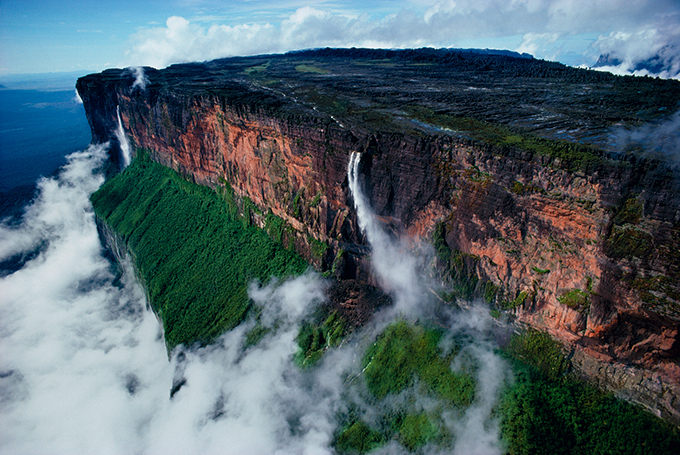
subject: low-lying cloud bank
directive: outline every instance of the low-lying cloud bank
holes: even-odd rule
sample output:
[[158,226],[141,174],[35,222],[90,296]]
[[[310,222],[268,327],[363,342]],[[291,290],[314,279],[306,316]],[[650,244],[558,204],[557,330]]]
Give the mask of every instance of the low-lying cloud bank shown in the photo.
[[613,148],[624,153],[633,153],[638,156],[680,163],[680,110],[660,121],[630,128],[620,127],[612,128],[610,135],[611,139],[610,144]]
[[597,69],[611,72],[622,75],[633,74],[639,76],[657,76],[663,78],[680,79],[680,12],[673,15],[661,17],[659,23],[634,31],[613,31],[608,34],[599,37],[592,47],[599,50],[606,59]]
[[304,373],[290,361],[296,348],[297,320],[324,297],[319,279],[309,274],[276,287],[252,288],[251,295],[279,325],[277,330],[253,348],[242,350],[247,324],[223,336],[215,345],[201,349],[174,353],[169,363],[159,323],[146,306],[145,296],[128,263],[120,270],[104,258],[88,197],[104,181],[98,170],[107,157],[106,146],[92,146],[86,151],[70,155],[68,163],[57,178],[41,180],[38,194],[19,226],[0,225],[0,261],[38,248],[38,253],[18,270],[0,279],[0,294],[2,351],[0,369],[0,453],[117,453],[273,453],[282,449],[290,453],[327,449],[332,435],[334,408],[338,402],[334,381],[303,380]]
[[671,0],[642,0],[634,2],[623,0],[572,1],[568,0],[528,0],[512,1],[447,0],[426,2],[397,10],[392,14],[379,17],[307,6],[298,9],[278,23],[209,24],[205,26],[178,16],[168,17],[165,26],[143,29],[133,36],[125,58],[124,66],[148,65],[161,68],[173,63],[210,60],[230,56],[285,52],[291,50],[321,47],[409,48],[416,47],[501,47],[532,54],[537,57],[577,65],[593,66],[601,54],[615,55],[622,63],[612,70],[630,72],[637,63],[660,55],[665,65],[658,74],[663,77],[680,77],[680,4]]
[[[143,289],[135,279],[131,264],[115,265],[104,257],[88,196],[104,182],[100,170],[107,157],[107,146],[92,146],[85,151],[72,154],[58,176],[40,181],[38,193],[19,224],[0,223],[0,263],[24,255],[21,268],[0,275],[0,452],[16,454],[48,453],[111,454],[211,453],[228,454],[259,453],[333,453],[332,442],[338,431],[338,415],[346,415],[349,405],[368,418],[394,406],[395,400],[369,401],[360,377],[362,353],[388,321],[370,324],[342,346],[327,351],[317,368],[300,369],[293,360],[297,347],[296,338],[301,320],[323,301],[325,284],[314,272],[280,283],[251,287],[248,294],[262,309],[259,322],[271,330],[257,345],[246,346],[247,334],[254,324],[252,320],[223,335],[214,345],[189,350],[178,348],[168,359],[159,322],[147,307]],[[505,365],[495,356],[485,338],[491,318],[484,310],[457,315],[454,330],[480,334],[479,341],[463,349],[468,357],[478,358],[480,379],[476,402],[461,416],[452,416],[447,425],[460,437],[454,448],[462,453],[500,453],[497,424],[490,414],[507,374]],[[404,448],[394,441],[382,449],[383,453],[404,453]],[[427,399],[412,391],[409,396],[427,407]]]

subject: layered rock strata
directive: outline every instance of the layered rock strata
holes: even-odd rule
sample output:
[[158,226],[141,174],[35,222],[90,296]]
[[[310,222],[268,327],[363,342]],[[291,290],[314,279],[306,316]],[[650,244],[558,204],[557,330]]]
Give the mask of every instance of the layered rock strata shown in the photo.
[[[463,254],[480,283],[493,284],[493,304],[510,312],[518,321],[551,333],[569,347],[574,365],[583,375],[675,422],[680,420],[680,172],[672,164],[628,155],[626,159],[598,151],[586,166],[571,166],[570,160],[509,145],[491,144],[414,115],[413,106],[437,107],[463,90],[452,82],[448,98],[442,94],[447,82],[417,66],[419,60],[375,60],[359,53],[351,57],[317,53],[225,60],[206,64],[180,65],[160,71],[146,69],[147,87],[133,89],[133,76],[125,70],[111,70],[79,79],[78,86],[96,142],[116,141],[117,109],[132,147],[145,150],[153,159],[206,186],[233,188],[253,222],[265,228],[270,213],[286,221],[285,239],[317,267],[348,279],[371,280],[366,243],[359,230],[347,187],[346,172],[350,152],[362,152],[361,172],[365,191],[374,210],[394,235],[429,241],[436,228],[450,250]],[[603,101],[603,113],[618,116],[608,123],[601,117],[578,118],[599,101],[588,97],[581,108],[569,113],[559,92],[551,94],[556,100],[533,101],[514,110],[518,115],[504,124],[529,123],[528,112],[554,112],[560,127],[584,137],[589,127],[600,135],[615,122],[637,123],[658,117],[640,118],[639,110],[625,118],[620,112],[624,95],[615,95],[625,79],[600,78],[587,72],[579,86],[584,93],[608,90],[614,101]],[[400,104],[375,101],[386,94],[357,82],[349,95],[347,87],[375,69],[390,64],[404,85],[410,77],[424,94],[431,78],[437,93],[418,96],[390,93]],[[522,84],[544,88],[549,82],[571,94],[576,89],[566,76],[532,80],[523,75]],[[465,84],[489,85],[494,77],[474,71]],[[536,131],[553,138],[562,130],[536,120]],[[510,96],[501,90],[499,99]]]

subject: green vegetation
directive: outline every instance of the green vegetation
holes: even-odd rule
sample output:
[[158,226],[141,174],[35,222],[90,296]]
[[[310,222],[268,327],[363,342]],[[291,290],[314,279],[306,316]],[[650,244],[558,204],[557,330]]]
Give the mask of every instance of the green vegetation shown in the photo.
[[340,248],[337,252],[332,264],[331,271],[331,275],[335,276],[340,272],[339,268],[342,267],[343,263],[344,263],[346,254],[344,250],[345,249]]
[[295,70],[299,72],[307,72],[321,74],[328,74],[329,72],[330,71],[324,69],[313,66],[302,64],[295,66]]
[[392,439],[396,440],[412,453],[416,453],[428,443],[438,446],[443,447],[451,443],[451,433],[443,424],[441,417],[423,412],[415,412],[409,413],[397,412],[384,415],[380,420],[379,430],[372,428],[362,420],[355,420],[345,426],[335,440],[334,445],[338,453],[359,454],[367,453],[383,445]]
[[587,293],[581,290],[577,289],[572,289],[564,292],[558,299],[561,304],[565,305],[574,310],[584,311],[588,309],[590,304],[589,298]]
[[492,182],[492,178],[490,174],[483,172],[474,164],[473,167],[462,171],[463,175],[471,182],[476,183],[485,188]]
[[523,195],[525,192],[525,187],[521,182],[515,181],[514,181],[512,185],[511,190],[514,194]]
[[417,450],[426,444],[437,432],[437,428],[433,425],[428,417],[425,413],[420,413],[416,414],[409,414],[405,416],[399,430],[399,440],[405,447],[411,451]]
[[632,405],[605,394],[586,384],[577,381],[551,380],[527,369],[516,373],[514,384],[501,403],[502,425],[502,435],[507,443],[507,452],[512,455],[527,454],[645,454],[675,454],[680,440],[677,432],[656,418]]
[[501,304],[502,308],[507,309],[514,309],[519,307],[523,305],[529,295],[528,291],[522,291],[511,301],[506,301]]
[[[562,352],[562,346],[547,333],[530,329],[514,336],[502,353],[512,365],[513,379],[507,386],[495,411],[501,423],[501,435],[507,455],[544,454],[673,454],[680,441],[680,432],[656,417],[574,378],[570,372],[570,363]],[[436,349],[443,332],[400,321],[388,327],[366,354],[364,374],[371,393],[380,398],[400,391],[418,377],[426,390],[432,382],[420,377],[413,364],[438,363],[438,359],[450,359],[455,353],[445,356],[440,352],[434,356],[426,353]],[[333,442],[338,453],[368,453],[395,439],[409,451],[417,453],[429,443],[440,448],[447,448],[454,438],[438,413],[454,404],[435,393],[443,402],[435,411],[419,411],[408,406],[381,414],[370,424],[356,416],[348,418]],[[372,383],[376,370],[382,370],[377,390]],[[369,369],[376,361],[374,372]]]
[[554,379],[561,377],[569,368],[569,363],[562,351],[562,345],[551,337],[547,332],[530,329],[518,334],[514,335],[506,349],[509,354],[534,368],[549,378]]
[[[379,414],[375,429],[360,419],[350,416],[333,443],[340,453],[366,453],[392,440],[396,440],[410,451],[417,451],[427,444],[442,446],[450,443],[452,439],[450,432],[443,423],[442,411],[455,409],[462,410],[473,402],[475,391],[475,382],[469,371],[452,371],[451,364],[460,351],[455,347],[449,352],[443,352],[440,345],[444,330],[428,328],[401,320],[387,327],[365,353],[363,374],[368,391],[377,401],[378,410],[384,398],[399,393],[410,387],[417,386],[416,390],[439,400],[440,405],[426,412],[416,409],[412,400]],[[475,368],[467,365],[464,370]]]
[[248,67],[244,69],[244,72],[250,75],[261,73],[265,72],[269,66],[271,62],[272,61],[266,61],[268,62],[255,66]]
[[504,353],[511,356],[515,379],[502,398],[499,408],[502,437],[507,445],[507,453],[511,455],[548,453],[553,454],[673,454],[680,443],[680,433],[666,423],[633,405],[620,400],[572,377],[569,373],[569,363],[562,352],[561,346],[546,333],[534,330],[530,330],[513,337]]
[[320,202],[322,197],[322,193],[323,192],[319,191],[312,200],[309,204],[309,207],[316,207]]
[[266,216],[264,228],[267,233],[273,240],[286,246],[288,236],[293,234],[294,230],[286,221],[269,211]]
[[313,366],[321,357],[326,349],[339,345],[347,333],[347,321],[336,312],[338,311],[333,311],[324,321],[322,324],[315,324],[303,321],[296,339],[299,349],[295,357],[296,362],[303,367]]
[[614,223],[619,225],[626,224],[638,224],[643,214],[643,207],[642,202],[637,198],[633,197],[626,200],[613,219]]
[[304,188],[301,188],[295,195],[291,203],[291,207],[290,212],[294,218],[301,220],[302,215],[303,211],[303,204]]
[[493,288],[488,288],[484,285],[478,287],[479,283],[479,278],[476,271],[476,267],[479,257],[464,253],[458,250],[452,250],[447,244],[445,240],[445,231],[444,224],[440,222],[437,226],[433,234],[432,242],[439,260],[443,265],[443,276],[448,279],[452,287],[451,299],[459,298],[464,299],[470,299],[478,295],[480,291],[484,293],[485,300],[491,301],[495,298],[491,293],[498,290]]
[[680,305],[674,302],[680,302],[680,293],[677,289],[677,281],[671,277],[663,275],[657,275],[648,277],[624,278],[624,281],[639,293],[640,297],[649,309],[653,309],[663,314],[667,314],[673,317],[680,317]]
[[614,226],[611,234],[605,243],[604,248],[605,253],[609,256],[616,259],[627,258],[625,259],[639,258],[643,258],[649,255],[654,249],[654,241],[652,236],[648,233],[640,229],[633,227],[624,227]]
[[326,253],[328,249],[328,244],[315,238],[311,236],[308,236],[308,241],[310,245],[311,249],[312,257],[318,260],[322,259]]
[[484,290],[483,294],[485,302],[489,304],[493,303],[500,289],[501,288],[490,281],[487,281],[484,286]]
[[443,334],[441,330],[429,329],[411,325],[402,320],[389,326],[368,350],[364,356],[364,375],[368,389],[376,398],[383,398],[390,394],[395,394],[414,384],[414,380],[417,376],[427,388],[441,398],[456,406],[466,407],[473,401],[475,385],[473,378],[469,374],[453,372],[450,367],[454,352],[445,357],[438,345]]
[[[469,137],[495,146],[516,148],[552,158],[559,161],[559,166],[570,170],[587,171],[605,162],[601,151],[593,147],[563,140],[555,140],[543,138],[532,134],[513,130],[506,126],[487,122],[467,117],[458,117],[446,114],[437,113],[429,108],[421,106],[409,106],[406,111],[416,119],[421,121],[464,134]],[[510,190],[522,195],[526,190],[520,182],[515,182]]]
[[367,453],[378,447],[384,442],[382,436],[379,432],[375,431],[370,428],[362,421],[356,421],[344,429],[337,438],[335,442],[335,448],[342,453]]
[[353,60],[352,63],[353,65],[362,66],[371,66],[386,67],[391,68],[397,65],[390,59],[385,57],[385,59],[367,60]]
[[447,244],[445,238],[445,224],[442,222],[437,225],[433,233],[432,242],[438,259],[442,266],[443,277],[451,286],[451,291],[444,293],[442,298],[446,301],[454,301],[458,298],[466,300],[478,297],[490,304],[494,303],[503,289],[489,280],[480,280],[477,271],[478,256],[464,253],[458,250],[451,249]]
[[271,332],[271,328],[264,326],[258,323],[254,328],[247,332],[245,336],[244,347],[248,347],[256,345],[269,333]]
[[[273,276],[283,277],[302,273],[307,267],[305,261],[294,253],[285,249],[261,230],[244,224],[237,214],[237,206],[230,188],[226,187],[221,195],[208,188],[188,182],[172,170],[141,157],[136,159],[125,171],[109,180],[91,198],[97,215],[123,237],[135,257],[135,263],[148,292],[151,305],[163,322],[167,347],[171,349],[179,344],[208,343],[225,331],[235,327],[244,319],[251,305],[247,295],[247,286],[252,280],[267,281]],[[244,204],[248,210],[256,210],[249,205],[246,200]]]

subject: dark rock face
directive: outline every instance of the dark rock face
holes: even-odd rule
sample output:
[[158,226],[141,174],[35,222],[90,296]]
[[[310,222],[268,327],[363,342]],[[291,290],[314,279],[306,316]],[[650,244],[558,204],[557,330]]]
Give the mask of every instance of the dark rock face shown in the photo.
[[596,67],[611,66],[618,66],[622,64],[621,60],[615,57],[608,53],[599,56],[597,61],[594,66]]
[[378,309],[391,304],[391,298],[377,288],[360,281],[351,279],[333,281],[327,292],[329,299],[329,308],[336,311],[348,321],[353,326],[359,326],[365,324]]
[[[680,286],[680,172],[675,164],[620,155],[605,146],[612,127],[659,120],[679,106],[680,86],[676,81],[623,78],[525,58],[447,51],[320,50],[277,56],[226,59],[202,64],[176,65],[160,71],[146,68],[147,88],[132,90],[133,76],[119,69],[81,78],[76,86],[84,103],[95,141],[113,140],[118,112],[133,147],[147,150],[152,158],[202,184],[214,187],[228,183],[239,196],[287,221],[296,250],[321,269],[332,270],[339,277],[371,282],[366,243],[359,230],[347,186],[346,173],[350,152],[362,152],[361,179],[374,211],[395,234],[427,241],[440,225],[448,247],[467,255],[478,279],[497,286],[496,303],[517,301],[513,313],[521,321],[551,333],[569,346],[580,372],[679,422],[680,372],[679,354]],[[558,155],[519,144],[527,134],[604,146],[588,155]],[[369,313],[368,288],[346,283],[334,291],[359,321]],[[627,372],[644,379],[633,384],[623,380]],[[314,243],[329,245],[322,255],[315,253]],[[264,215],[252,214],[253,221],[264,226]],[[474,131],[489,129],[481,139]]]

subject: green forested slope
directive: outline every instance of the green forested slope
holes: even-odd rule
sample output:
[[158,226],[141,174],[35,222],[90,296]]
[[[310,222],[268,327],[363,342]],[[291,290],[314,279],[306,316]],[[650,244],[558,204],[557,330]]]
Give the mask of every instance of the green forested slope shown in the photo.
[[124,238],[135,257],[135,263],[148,292],[152,306],[163,322],[168,350],[179,344],[206,343],[242,321],[250,307],[247,291],[248,284],[255,279],[265,282],[272,278],[302,273],[308,265],[301,257],[274,241],[262,230],[246,225],[237,215],[229,191],[222,197],[211,189],[188,182],[168,168],[141,158],[134,161],[125,171],[106,182],[91,198],[96,214]]
[[[139,157],[125,171],[109,180],[91,197],[97,215],[124,238],[135,257],[135,264],[148,290],[152,306],[162,319],[169,350],[180,344],[208,343],[243,320],[250,308],[246,286],[255,279],[264,282],[275,276],[280,277],[302,273],[308,266],[304,260],[275,241],[264,231],[248,225],[239,215],[229,189],[217,191],[188,182],[174,171]],[[675,454],[680,443],[678,431],[633,405],[621,401],[573,378],[559,347],[547,334],[530,331],[522,336],[515,336],[505,352],[513,374],[493,412],[493,418],[500,420],[500,431],[506,454]],[[451,433],[440,414],[444,409],[463,413],[474,402],[476,393],[475,370],[455,372],[447,368],[458,351],[442,352],[438,345],[443,331],[399,320],[385,329],[363,355],[363,378],[367,402],[376,406],[377,422],[363,420],[349,402],[347,412],[338,416],[339,425],[333,444],[338,453],[366,453],[396,440],[410,451],[418,453],[431,447],[444,450],[455,443],[456,435]],[[326,348],[333,349],[346,334],[344,326],[335,316],[326,318],[321,329],[302,323],[299,339],[301,364],[313,366],[324,350],[315,348],[315,339],[323,337]],[[437,412],[424,412],[406,403],[404,408],[382,407],[411,386],[432,400],[438,400]],[[270,215],[272,227],[281,222]]]
[[586,455],[602,454],[676,455],[680,446],[680,432],[674,427],[635,405],[616,398],[612,394],[603,392],[580,380],[570,371],[569,360],[562,354],[558,343],[546,333],[533,330],[514,335],[504,353],[512,366],[514,379],[502,396],[499,408],[501,419],[501,434],[507,445],[507,455],[547,454]]
[[[496,352],[503,356],[512,372],[492,413],[492,419],[498,419],[504,455],[553,454],[576,455],[662,455],[676,455],[680,446],[680,434],[676,428],[636,406],[614,397],[578,379],[570,370],[569,360],[563,355],[559,344],[544,332],[530,330],[513,335],[510,345]],[[460,419],[464,411],[475,404],[481,391],[477,386],[480,378],[475,358],[467,356],[467,364],[459,363],[460,370],[454,372],[449,366],[465,344],[472,341],[463,337],[454,337],[446,352],[442,352],[440,340],[444,333],[441,329],[398,321],[385,328],[363,355],[363,376],[369,396],[365,400],[373,405],[372,420],[361,419],[361,413],[348,406],[349,412],[341,417],[340,427],[334,442],[337,452],[345,454],[368,453],[396,439],[412,453],[428,453],[428,445],[438,453],[444,453],[452,447],[459,436],[442,417],[449,411]],[[394,398],[409,387],[439,403],[424,411],[416,405],[416,399],[396,400],[402,405],[394,406]]]

